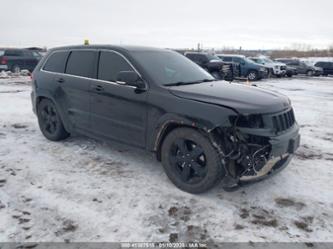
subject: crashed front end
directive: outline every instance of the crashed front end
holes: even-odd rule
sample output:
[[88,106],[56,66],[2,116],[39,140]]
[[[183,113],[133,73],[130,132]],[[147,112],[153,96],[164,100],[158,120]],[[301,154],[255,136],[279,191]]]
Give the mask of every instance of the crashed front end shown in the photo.
[[288,165],[300,143],[299,127],[295,119],[293,110],[291,107],[281,112],[270,114],[239,115],[230,117],[230,122],[234,125],[231,127],[217,129],[214,137],[214,143],[218,148],[222,155],[222,163],[225,168],[226,174],[223,181],[223,186],[227,189],[232,189],[236,187],[261,180],[278,172]]

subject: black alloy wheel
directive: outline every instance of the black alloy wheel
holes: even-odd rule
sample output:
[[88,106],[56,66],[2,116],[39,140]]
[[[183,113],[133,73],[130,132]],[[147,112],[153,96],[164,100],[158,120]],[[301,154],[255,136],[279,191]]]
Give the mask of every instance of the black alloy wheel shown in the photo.
[[181,127],[171,131],[165,138],[162,144],[161,153],[162,164],[167,175],[172,182],[179,188],[184,191],[191,193],[202,193],[214,187],[222,178],[225,172],[219,154],[213,146],[211,142],[204,133],[194,129],[185,127]]
[[43,99],[39,104],[38,107],[37,112],[39,124],[41,130],[44,136],[50,140],[55,141],[63,140],[69,136],[69,134],[65,129],[58,113],[56,107],[52,101],[47,99]]
[[200,145],[198,145],[192,141],[182,138],[178,138],[172,145],[170,149],[169,158],[170,164],[173,165],[174,169],[178,174],[180,179],[184,182],[191,184],[196,183],[200,181],[206,176],[207,172],[206,161],[204,152]]

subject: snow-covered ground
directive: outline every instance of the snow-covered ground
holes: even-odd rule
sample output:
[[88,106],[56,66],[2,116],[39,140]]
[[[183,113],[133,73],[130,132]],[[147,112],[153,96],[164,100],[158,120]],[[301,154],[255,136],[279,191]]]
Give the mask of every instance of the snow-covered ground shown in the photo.
[[40,132],[34,115],[31,111],[29,77],[0,79],[0,242],[10,241],[178,241],[190,240],[213,241],[333,241],[333,78],[310,78],[274,79],[262,81],[259,86],[284,93],[291,98],[298,121],[301,126],[302,142],[296,156],[289,166],[279,174],[267,180],[231,193],[226,192],[219,186],[205,194],[191,195],[178,190],[167,178],[160,164],[151,155],[139,150],[116,144],[108,144],[83,137],[72,137],[63,142],[51,142],[45,139]]

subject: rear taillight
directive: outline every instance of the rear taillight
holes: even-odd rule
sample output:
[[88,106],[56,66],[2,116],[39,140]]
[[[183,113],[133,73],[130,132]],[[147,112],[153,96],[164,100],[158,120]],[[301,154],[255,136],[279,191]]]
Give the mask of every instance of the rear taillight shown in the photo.
[[0,62],[2,65],[7,64],[7,58],[5,57],[3,57]]

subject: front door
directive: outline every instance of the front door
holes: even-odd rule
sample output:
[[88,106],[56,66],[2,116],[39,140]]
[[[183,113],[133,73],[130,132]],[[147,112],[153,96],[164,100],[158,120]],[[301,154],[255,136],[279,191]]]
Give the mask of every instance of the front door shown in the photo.
[[136,91],[135,87],[124,84],[117,81],[117,74],[121,71],[133,71],[134,69],[126,59],[119,53],[111,51],[101,51],[100,56],[98,70],[98,79],[91,83],[91,126],[92,132],[99,136],[115,140],[140,147],[145,147],[145,140],[147,113],[146,99],[147,95],[147,91]]

